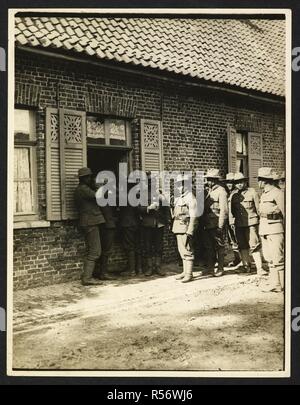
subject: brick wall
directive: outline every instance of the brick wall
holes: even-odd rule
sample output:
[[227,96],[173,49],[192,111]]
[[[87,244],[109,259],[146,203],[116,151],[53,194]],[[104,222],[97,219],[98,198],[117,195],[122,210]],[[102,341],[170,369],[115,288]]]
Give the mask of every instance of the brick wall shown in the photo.
[[[78,110],[86,110],[86,92],[95,92],[101,97],[128,98],[135,106],[130,109],[135,114],[132,120],[133,151],[133,160],[134,168],[140,168],[139,118],[162,120],[163,128],[164,166],[165,170],[196,169],[205,170],[210,167],[219,167],[224,175],[227,170],[227,141],[226,128],[228,124],[234,125],[238,114],[250,115],[261,123],[264,147],[263,157],[264,165],[274,166],[278,169],[284,169],[284,111],[282,107],[275,107],[268,103],[251,101],[251,99],[210,90],[191,88],[154,79],[138,78],[132,74],[119,73],[89,66],[31,55],[17,51],[16,56],[16,81],[24,84],[28,83],[39,86],[39,106],[37,110],[37,138],[38,192],[39,214],[41,220],[46,218],[45,144],[45,107],[62,107]],[[15,288],[25,288],[30,286],[49,284],[79,277],[84,249],[83,240],[75,223],[51,223],[50,228],[36,229],[19,229],[14,231],[15,246],[14,263]],[[165,237],[165,260],[171,260],[176,253],[175,238],[168,232]],[[124,263],[125,257],[118,241],[116,240],[111,265],[118,267]]]

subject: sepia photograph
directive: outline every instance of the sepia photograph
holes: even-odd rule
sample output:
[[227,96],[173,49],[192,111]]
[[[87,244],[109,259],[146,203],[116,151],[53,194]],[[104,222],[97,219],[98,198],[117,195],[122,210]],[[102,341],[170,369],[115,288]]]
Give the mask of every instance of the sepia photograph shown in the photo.
[[7,374],[15,376],[195,376],[288,377],[290,372],[290,230],[291,78],[291,12],[285,9],[169,9],[120,10],[119,9],[9,9],[8,102],[8,326]]

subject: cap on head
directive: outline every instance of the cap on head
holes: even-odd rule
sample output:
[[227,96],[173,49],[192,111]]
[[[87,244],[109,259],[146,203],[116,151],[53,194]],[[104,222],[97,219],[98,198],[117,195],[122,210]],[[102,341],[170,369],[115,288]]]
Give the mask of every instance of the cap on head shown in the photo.
[[235,174],[232,172],[228,173],[227,172],[225,182],[233,182],[234,180]]
[[273,179],[276,180],[285,180],[286,176],[285,178],[285,171],[284,171],[280,173],[275,172],[274,175]]
[[79,178],[82,177],[90,175],[92,175],[92,173],[91,169],[87,167],[84,167],[78,170],[78,176]]
[[266,167],[259,168],[258,173],[257,179],[258,178],[274,180],[274,177],[276,174],[273,168],[267,167]]
[[248,179],[248,177],[245,177],[243,173],[239,172],[238,172],[234,174],[234,181],[236,182],[243,181]]
[[211,168],[213,169],[208,169],[207,174],[203,177],[214,179],[219,179],[221,178],[220,171],[219,169]]

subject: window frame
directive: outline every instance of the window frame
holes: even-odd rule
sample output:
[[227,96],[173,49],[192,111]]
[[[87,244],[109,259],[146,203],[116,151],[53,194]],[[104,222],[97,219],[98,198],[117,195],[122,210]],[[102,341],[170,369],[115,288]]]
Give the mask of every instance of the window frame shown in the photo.
[[[14,223],[19,222],[39,220],[38,207],[38,201],[37,178],[37,153],[36,149],[37,145],[36,133],[37,121],[37,116],[36,111],[25,107],[15,106],[15,109],[27,110],[34,113],[35,122],[33,123],[35,130],[35,134],[29,134],[29,140],[14,140],[14,150],[19,147],[19,149],[24,148],[29,150],[29,158],[31,181],[32,199],[33,207],[33,211],[29,213],[15,213],[14,211],[13,217]],[[13,179],[14,183],[15,183],[15,178]],[[15,132],[14,135],[15,138]]]
[[242,160],[244,169],[244,171],[246,167],[246,173],[242,173],[247,177],[249,174],[249,158],[248,139],[248,131],[240,131],[236,130],[236,134],[240,134],[242,137],[242,142],[243,146],[245,144],[247,149],[247,153],[239,153],[236,147],[236,162],[238,162],[240,160]]

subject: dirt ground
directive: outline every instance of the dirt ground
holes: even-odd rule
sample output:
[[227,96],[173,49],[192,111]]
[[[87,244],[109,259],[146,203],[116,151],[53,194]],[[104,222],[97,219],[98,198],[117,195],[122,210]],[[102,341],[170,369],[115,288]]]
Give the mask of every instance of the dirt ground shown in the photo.
[[284,294],[262,293],[258,287],[258,278],[254,275],[247,276],[228,271],[222,278],[198,277],[195,271],[195,281],[185,284],[175,280],[174,274],[181,271],[175,264],[166,266],[167,276],[163,278],[127,278],[121,275],[117,281],[106,281],[103,286],[85,287],[76,282],[16,292],[14,296],[14,330],[13,367],[18,369],[140,370],[267,370],[278,371],[283,369]]

